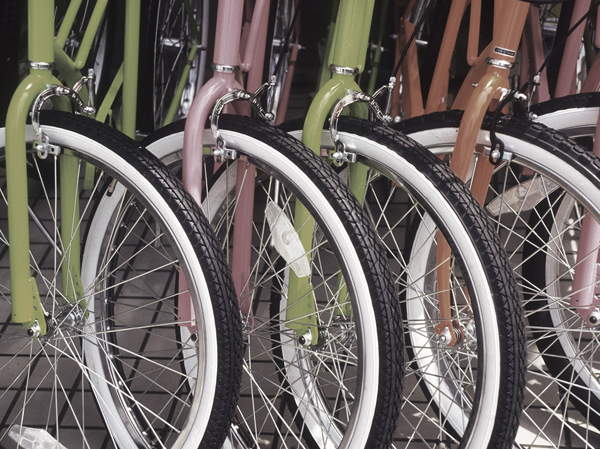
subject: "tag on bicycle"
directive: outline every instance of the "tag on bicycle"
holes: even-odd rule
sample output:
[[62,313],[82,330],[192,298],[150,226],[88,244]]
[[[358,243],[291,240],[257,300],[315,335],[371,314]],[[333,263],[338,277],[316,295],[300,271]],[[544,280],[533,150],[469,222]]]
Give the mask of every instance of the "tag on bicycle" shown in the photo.
[[496,46],[494,48],[494,53],[495,53],[509,57],[515,57],[516,53],[514,50],[512,50]]
[[310,276],[310,264],[304,248],[297,233],[289,219],[275,202],[269,201],[265,210],[265,216],[272,234],[273,243],[275,248],[294,272],[298,278]]
[[556,183],[546,178],[543,178],[539,176],[519,184],[507,190],[501,195],[498,196],[487,205],[488,210],[492,216],[498,216],[501,214],[513,213],[531,210],[544,199],[559,187]]

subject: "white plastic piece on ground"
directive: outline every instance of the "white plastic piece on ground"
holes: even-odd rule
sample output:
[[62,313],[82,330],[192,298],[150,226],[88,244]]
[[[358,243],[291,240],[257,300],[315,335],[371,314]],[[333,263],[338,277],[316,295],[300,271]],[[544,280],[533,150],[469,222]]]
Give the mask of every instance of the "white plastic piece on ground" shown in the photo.
[[15,441],[21,448],[28,449],[66,449],[66,447],[61,444],[44,429],[26,427],[16,424],[11,427],[9,433],[9,437]]
[[269,201],[265,210],[265,216],[272,234],[272,238],[275,248],[299,278],[306,277],[310,275],[310,267],[308,257],[296,231],[288,218],[280,207],[274,201]]
[[559,187],[559,186],[552,181],[544,177],[537,176],[505,191],[503,195],[499,195],[486,206],[492,216],[499,216],[500,214],[517,213],[533,209],[536,205]]

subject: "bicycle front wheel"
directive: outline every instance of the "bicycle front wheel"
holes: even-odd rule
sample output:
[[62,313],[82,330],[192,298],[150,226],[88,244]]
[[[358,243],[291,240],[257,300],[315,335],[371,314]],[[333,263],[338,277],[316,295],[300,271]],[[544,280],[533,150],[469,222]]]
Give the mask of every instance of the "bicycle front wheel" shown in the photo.
[[[441,161],[410,139],[390,129],[368,121],[341,117],[338,128],[340,139],[347,150],[357,154],[359,162],[369,167],[364,195],[364,205],[383,243],[398,286],[404,321],[407,358],[404,400],[401,417],[394,439],[394,447],[438,447],[503,448],[512,441],[518,425],[524,380],[525,355],[523,322],[517,287],[501,244],[477,203],[465,187]],[[438,243],[443,238],[451,248],[444,256],[437,256]],[[326,131],[320,146],[334,148]],[[342,172],[354,186],[351,167]],[[444,302],[449,307],[446,316],[441,313]],[[441,319],[449,320],[446,328]]]
[[[219,120],[220,132],[228,147],[237,151],[240,158],[227,164],[222,174],[208,191],[202,205],[232,265],[247,256],[236,279],[239,299],[245,323],[245,374],[235,422],[231,429],[229,443],[235,447],[253,447],[259,443],[281,447],[385,447],[390,444],[399,412],[403,374],[400,310],[383,250],[358,204],[330,167],[298,142],[275,128],[245,117],[222,115]],[[179,170],[184,126],[180,123],[163,129],[143,143],[175,170]],[[247,239],[250,254],[239,256],[233,243],[235,232],[242,224],[234,213],[249,204],[255,207],[245,221],[251,232]],[[300,201],[311,213],[300,217],[295,210]],[[306,230],[310,238],[306,247],[298,237]],[[213,145],[212,136],[205,132],[205,143]],[[250,188],[254,200],[242,199]],[[298,294],[300,282],[305,282],[302,293]]]
[[[41,114],[42,127],[52,143],[60,148],[60,154],[41,159],[33,149],[28,154],[28,175],[31,228],[31,264],[47,319],[48,332],[39,338],[30,338],[21,325],[10,323],[11,301],[10,282],[2,280],[0,344],[0,446],[14,447],[13,441],[34,437],[67,447],[220,447],[237,401],[241,364],[241,330],[232,282],[217,242],[204,217],[178,181],[155,158],[137,144],[98,122],[71,114],[50,112]],[[94,167],[91,191],[82,189],[86,164]],[[2,208],[2,228],[0,238],[6,254],[6,208]],[[79,249],[89,218],[95,218],[88,231],[81,264]],[[1,129],[1,155],[4,160],[4,133]],[[106,231],[96,239],[98,223]],[[36,138],[29,126],[28,142]],[[191,310],[184,315],[184,302]]]
[[[571,442],[586,447],[597,447],[600,442],[600,424],[599,403],[600,395],[599,329],[585,323],[581,314],[571,303],[574,275],[588,256],[579,252],[579,240],[582,223],[587,219],[598,225],[600,217],[600,160],[562,134],[539,124],[503,116],[497,125],[497,135],[504,143],[510,157],[495,169],[485,202],[486,212],[493,221],[508,253],[522,293],[527,319],[528,341],[528,379],[524,411],[516,443],[522,447],[551,446],[563,447]],[[399,127],[436,154],[451,157],[462,114],[458,111],[449,111],[406,121]],[[580,119],[576,124],[567,119],[563,110],[563,126],[566,131],[580,136],[586,122]],[[489,132],[491,121],[487,118],[476,142],[483,147],[489,146]],[[586,249],[590,255],[598,250],[598,242]]]

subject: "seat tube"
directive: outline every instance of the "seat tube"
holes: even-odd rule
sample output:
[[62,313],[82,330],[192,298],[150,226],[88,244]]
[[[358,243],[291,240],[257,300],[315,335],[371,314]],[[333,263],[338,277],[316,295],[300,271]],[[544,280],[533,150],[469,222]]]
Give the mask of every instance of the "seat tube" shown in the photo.
[[53,21],[48,19],[54,17],[54,2],[49,0],[28,0],[28,25],[29,58],[32,63],[30,73],[21,83],[15,92],[9,106],[6,127],[6,148],[7,194],[9,218],[8,228],[9,232],[12,321],[30,328],[37,320],[43,336],[46,328],[44,317],[34,279],[30,277],[28,200],[27,187],[25,128],[28,113],[37,95],[52,81],[53,49],[54,36]]

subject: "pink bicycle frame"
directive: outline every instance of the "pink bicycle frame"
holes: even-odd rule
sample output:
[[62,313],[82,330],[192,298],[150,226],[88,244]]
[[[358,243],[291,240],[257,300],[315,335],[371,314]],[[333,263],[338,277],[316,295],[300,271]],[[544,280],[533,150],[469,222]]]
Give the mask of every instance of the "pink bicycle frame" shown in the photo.
[[[183,181],[185,186],[197,202],[201,205],[203,162],[204,126],[216,101],[232,89],[245,90],[236,78],[237,70],[249,72],[247,89],[254,92],[261,84],[267,23],[269,0],[257,0],[244,48],[243,58],[240,54],[244,0],[220,0],[218,6],[213,69],[215,74],[198,92],[190,109],[185,127],[183,155]],[[243,299],[248,287],[244,282],[248,278],[250,267],[252,229],[250,225],[253,211],[254,191],[250,188],[240,189],[240,185],[245,178],[254,179],[254,167],[246,167],[244,163],[238,164],[237,191],[240,196],[234,218],[234,223],[247,223],[247,226],[234,226],[232,266],[232,274],[242,313],[248,315],[252,312],[249,302]],[[248,103],[237,102],[232,105],[237,113],[249,115]],[[182,323],[193,312],[184,306],[180,312]]]
[[[577,261],[573,279],[572,293],[570,301],[570,306],[575,308],[583,319],[590,327],[594,327],[597,323],[590,323],[589,318],[596,308],[600,307],[600,299],[596,296],[600,291],[598,284],[600,277],[598,259],[600,255],[599,245],[600,239],[600,225],[593,217],[585,216],[582,222],[579,241]],[[585,25],[581,24],[566,40],[554,97],[557,98],[575,93],[575,70],[577,58],[579,54]],[[539,69],[544,59],[541,31],[539,27],[538,13],[537,8],[532,7],[529,13],[528,22],[530,26],[525,28],[524,41],[528,44],[523,46],[527,53],[523,55],[523,60],[530,62],[529,73]],[[598,91],[600,87],[600,58],[596,57],[582,88],[582,92],[589,92]],[[570,28],[574,26],[590,8],[590,0],[576,0],[570,23]],[[550,99],[546,78],[542,77],[535,101],[544,101]],[[593,153],[600,157],[600,116],[596,130]],[[595,46],[600,47],[600,22],[597,22]]]

